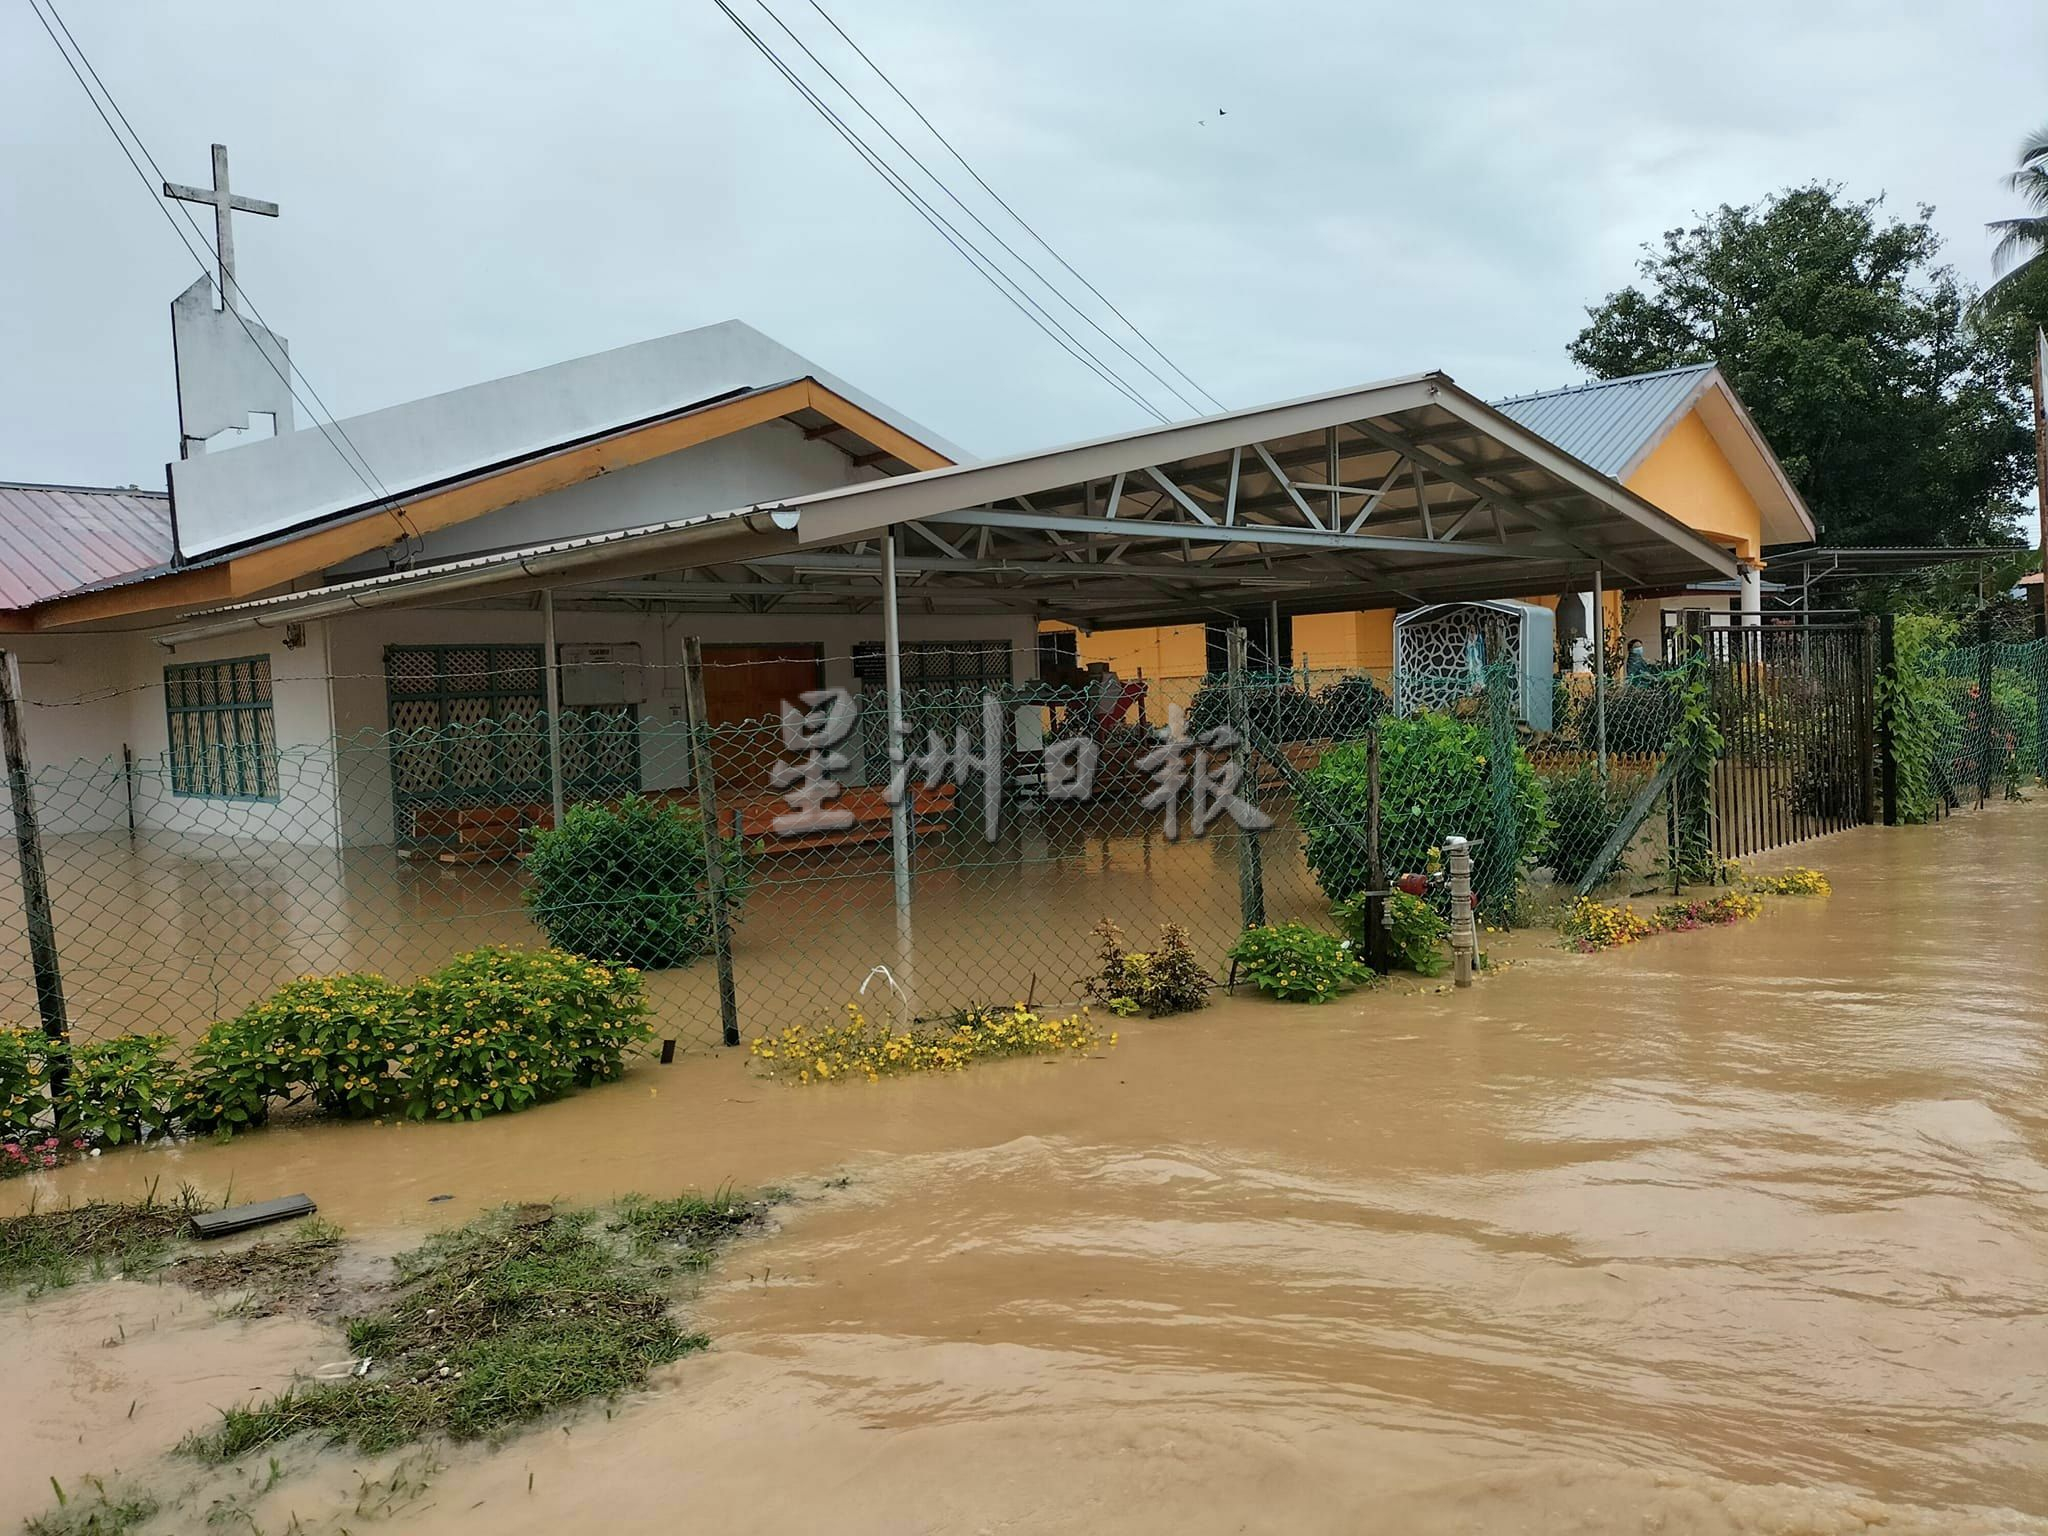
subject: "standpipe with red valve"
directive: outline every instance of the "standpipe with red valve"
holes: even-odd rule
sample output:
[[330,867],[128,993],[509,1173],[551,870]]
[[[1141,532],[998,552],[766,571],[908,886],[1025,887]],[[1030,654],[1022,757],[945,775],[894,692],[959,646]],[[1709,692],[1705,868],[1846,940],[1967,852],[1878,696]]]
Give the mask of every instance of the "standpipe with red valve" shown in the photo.
[[1463,837],[1447,836],[1443,848],[1451,898],[1450,909],[1450,939],[1453,957],[1453,979],[1455,987],[1468,989],[1472,984],[1477,939],[1474,910],[1475,904],[1471,883],[1472,866],[1469,841]]

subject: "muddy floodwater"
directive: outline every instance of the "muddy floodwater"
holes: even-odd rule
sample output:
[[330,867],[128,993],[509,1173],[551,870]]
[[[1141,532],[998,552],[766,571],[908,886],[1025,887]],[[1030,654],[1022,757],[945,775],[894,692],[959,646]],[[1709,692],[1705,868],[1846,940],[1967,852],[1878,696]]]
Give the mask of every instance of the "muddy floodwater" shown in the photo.
[[[43,1200],[132,1194],[146,1174],[248,1197],[305,1190],[344,1228],[385,1241],[504,1200],[782,1184],[797,1190],[772,1233],[731,1250],[691,1309],[714,1347],[661,1373],[657,1389],[489,1449],[447,1448],[417,1492],[383,1461],[296,1451],[281,1482],[246,1505],[256,1528],[427,1532],[920,1531],[1657,1532],[2048,1531],[2048,806],[1998,806],[1936,828],[1855,831],[1798,851],[1836,881],[1830,900],[1773,900],[1762,920],[1586,958],[1531,944],[1469,994],[1379,991],[1313,1009],[1234,998],[1188,1020],[1123,1023],[1119,1045],[1095,1060],[1004,1063],[946,1079],[789,1089],[754,1079],[737,1056],[688,1059],[542,1110],[467,1127],[308,1126],[69,1168],[42,1185]],[[124,1417],[135,1381],[62,1383],[67,1339],[108,1326],[89,1304],[53,1298],[0,1311],[13,1411],[53,1419],[6,1455],[55,1456],[172,1490],[193,1470],[157,1458]],[[282,1332],[233,1345],[246,1385],[274,1381]],[[372,1524],[353,1514],[371,1485],[390,1487]]]

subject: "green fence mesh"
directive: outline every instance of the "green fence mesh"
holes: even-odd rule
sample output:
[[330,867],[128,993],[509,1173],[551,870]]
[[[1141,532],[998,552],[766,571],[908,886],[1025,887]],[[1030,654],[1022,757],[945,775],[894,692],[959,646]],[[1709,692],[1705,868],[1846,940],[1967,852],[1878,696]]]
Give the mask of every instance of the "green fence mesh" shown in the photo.
[[[905,690],[902,796],[875,656],[853,655],[857,686],[696,724],[624,703],[566,711],[554,744],[531,677],[443,696],[392,685],[394,729],[310,744],[272,742],[259,730],[198,729],[170,751],[34,768],[43,850],[70,1029],[80,1040],[151,1029],[188,1040],[303,973],[366,970],[407,981],[482,943],[560,943],[643,966],[659,1033],[691,1048],[718,1045],[729,1011],[746,1039],[857,1001],[928,1016],[983,1002],[1077,1002],[1107,918],[1142,948],[1166,921],[1183,925],[1212,973],[1248,921],[1341,926],[1332,905],[1373,888],[1376,838],[1381,882],[1431,869],[1446,836],[1474,840],[1476,904],[1489,924],[1540,923],[1585,890],[1640,893],[1669,883],[1688,828],[1704,827],[1715,858],[1773,847],[1861,819],[1869,704],[1867,674],[1791,643],[1764,656],[1706,646],[1687,668],[1618,667],[1599,693],[1588,675],[1560,677],[1538,707],[1521,678],[1481,666],[1427,681],[1431,709],[1398,715],[1386,673],[1297,670],[1103,683],[1077,687],[995,681],[980,657],[955,677]],[[1901,758],[1921,752],[1934,815],[2042,772],[2043,644],[1907,647],[1919,723],[1899,730]],[[39,1006],[13,849],[0,870],[0,1022],[34,1025]],[[1670,756],[1688,721],[1712,723],[1715,744],[1690,778]],[[772,698],[774,678],[724,677],[707,667],[710,698]],[[558,744],[568,815],[553,827],[551,753]],[[723,876],[724,941],[710,883]]]

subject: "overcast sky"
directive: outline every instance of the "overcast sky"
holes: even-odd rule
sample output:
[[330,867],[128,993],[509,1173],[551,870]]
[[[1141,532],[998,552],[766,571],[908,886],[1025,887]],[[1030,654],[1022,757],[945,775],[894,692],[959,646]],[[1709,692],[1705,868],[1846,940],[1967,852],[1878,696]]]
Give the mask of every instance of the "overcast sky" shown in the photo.
[[[1989,276],[1984,221],[2013,209],[1997,184],[2024,132],[2048,121],[2048,7],[2035,0],[1731,0],[1696,8],[1601,0],[1469,4],[973,3],[939,0],[824,0],[829,10],[1020,212],[1207,389],[1234,407],[1438,367],[1487,396],[1572,381],[1565,350],[1589,303],[1630,279],[1640,245],[1700,210],[1822,176],[1906,210],[1929,201],[1958,268],[1979,284]],[[1144,418],[1019,316],[833,135],[708,0],[596,5],[353,0],[346,6],[63,0],[66,19],[169,177],[206,182],[210,141],[230,144],[236,190],[282,203],[281,220],[237,219],[241,279],[332,410],[340,416],[728,317],[741,317],[973,452],[997,453],[1114,431]],[[159,486],[177,443],[167,305],[196,272],[22,0],[0,4],[0,281],[0,478]],[[888,97],[803,0],[772,3],[879,112]],[[792,54],[754,0],[730,1]]]

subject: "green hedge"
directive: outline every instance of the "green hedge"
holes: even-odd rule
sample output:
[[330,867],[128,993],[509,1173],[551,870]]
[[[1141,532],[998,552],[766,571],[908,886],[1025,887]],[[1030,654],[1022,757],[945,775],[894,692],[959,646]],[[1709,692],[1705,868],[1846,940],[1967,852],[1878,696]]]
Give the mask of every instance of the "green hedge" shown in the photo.
[[[561,951],[485,947],[465,953],[408,988],[363,973],[300,978],[236,1017],[216,1022],[182,1057],[164,1035],[133,1035],[64,1049],[25,1029],[0,1030],[0,1127],[10,1139],[50,1134],[91,1144],[117,1144],[159,1134],[233,1132],[259,1126],[280,1103],[305,1102],[338,1115],[452,1120],[514,1110],[622,1075],[630,1050],[652,1037],[637,970],[602,965]],[[68,1066],[67,1091],[52,1105],[52,1068]]]

